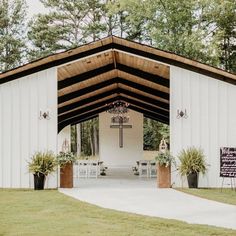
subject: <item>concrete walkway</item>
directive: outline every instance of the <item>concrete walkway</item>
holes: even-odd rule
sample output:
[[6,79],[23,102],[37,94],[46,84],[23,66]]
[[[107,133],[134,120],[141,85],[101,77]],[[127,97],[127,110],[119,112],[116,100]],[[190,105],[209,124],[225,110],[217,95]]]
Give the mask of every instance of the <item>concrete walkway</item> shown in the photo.
[[177,191],[173,189],[156,189],[156,179],[141,179],[135,176],[128,178],[120,178],[116,175],[111,177],[104,177],[97,179],[79,179],[77,184],[78,188],[70,189],[59,189],[60,192],[77,199],[83,201],[102,207],[122,211],[163,218],[181,220],[189,223],[204,224],[228,228],[236,229],[236,206],[229,205],[200,198]]

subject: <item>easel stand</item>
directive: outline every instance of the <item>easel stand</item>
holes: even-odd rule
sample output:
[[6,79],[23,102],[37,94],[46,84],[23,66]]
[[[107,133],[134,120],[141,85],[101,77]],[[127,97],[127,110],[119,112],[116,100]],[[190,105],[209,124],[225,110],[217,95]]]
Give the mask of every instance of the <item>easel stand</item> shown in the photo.
[[[232,177],[230,179],[231,190],[232,190],[236,191],[236,184],[235,179],[236,178]],[[223,188],[225,177],[223,177],[221,187],[221,193]]]

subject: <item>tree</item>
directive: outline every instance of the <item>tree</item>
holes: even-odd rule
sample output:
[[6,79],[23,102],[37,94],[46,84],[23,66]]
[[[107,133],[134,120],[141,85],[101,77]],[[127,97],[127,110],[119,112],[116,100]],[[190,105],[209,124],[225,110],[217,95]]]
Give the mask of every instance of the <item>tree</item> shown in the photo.
[[234,0],[230,0],[224,1],[215,0],[214,10],[212,14],[212,18],[214,18],[215,25],[213,35],[214,42],[217,44],[218,48],[218,52],[221,64],[224,69],[236,73],[236,4]]
[[[226,5],[230,3],[235,6],[236,4],[233,4],[233,0],[222,1],[218,0],[201,0],[197,1],[193,0],[165,0],[117,0],[112,2],[112,4],[108,4],[109,13],[118,15],[122,13],[122,35],[126,38],[147,44],[147,43],[160,49],[166,50],[193,59],[216,66],[220,66],[219,49],[216,42],[213,39],[213,35],[217,21],[214,16],[215,8],[219,2],[225,6],[226,12],[222,12],[222,17],[229,14],[227,22],[231,21],[235,16],[235,10],[229,13]],[[229,30],[232,35],[233,30],[233,26]],[[233,25],[232,21],[229,25]],[[223,21],[222,26],[225,25]]]
[[157,150],[159,149],[159,145],[162,138],[166,138],[165,139],[169,144],[169,126],[160,122],[148,118],[144,118],[144,124],[143,122],[144,128],[144,140],[143,149],[146,150]]
[[99,39],[104,36],[103,35],[106,30],[106,25],[104,21],[105,11],[105,5],[99,0],[87,0],[88,10],[88,12],[86,16],[83,20],[84,26],[81,28],[82,32],[83,40],[81,40],[85,43],[90,41],[94,41]]
[[0,0],[0,72],[8,70],[18,66],[24,61],[24,57],[26,52],[25,37],[24,32],[26,31],[25,27],[26,5],[25,0]]
[[118,35],[121,37],[124,37],[131,40],[136,40],[140,42],[143,42],[147,40],[148,36],[146,30],[146,25],[148,13],[147,11],[146,2],[142,0],[116,0],[112,1],[109,1],[107,5],[108,13],[108,15],[113,16],[113,34]]
[[99,0],[76,0],[72,1],[62,0],[41,0],[45,7],[50,10],[49,13],[37,15],[30,23],[28,36],[33,46],[30,54],[31,58],[36,58],[54,53],[71,48],[73,48],[85,43],[101,38],[105,28],[105,24],[102,19],[104,6]]

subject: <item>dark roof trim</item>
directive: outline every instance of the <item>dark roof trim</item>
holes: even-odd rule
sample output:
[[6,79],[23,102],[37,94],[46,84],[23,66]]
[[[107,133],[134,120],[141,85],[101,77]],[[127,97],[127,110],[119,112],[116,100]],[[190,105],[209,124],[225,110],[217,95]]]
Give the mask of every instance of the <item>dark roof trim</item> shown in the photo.
[[[80,53],[53,61],[49,62],[39,66],[34,67],[24,71],[22,71],[18,73],[4,77],[5,78],[0,79],[0,84],[1,84],[20,78],[46,69],[63,64],[67,63],[71,61],[77,60],[91,55],[94,54],[108,50],[112,48],[113,43],[108,44],[104,45],[103,45],[99,47],[86,51]],[[35,62],[32,62],[28,64],[32,64]]]

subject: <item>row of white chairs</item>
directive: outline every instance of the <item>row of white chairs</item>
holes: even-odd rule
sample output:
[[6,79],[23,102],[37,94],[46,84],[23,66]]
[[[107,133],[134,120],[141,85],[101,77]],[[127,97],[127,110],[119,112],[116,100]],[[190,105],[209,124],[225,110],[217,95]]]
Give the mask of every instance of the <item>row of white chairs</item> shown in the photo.
[[98,161],[88,160],[79,160],[75,162],[73,167],[74,169],[73,171],[75,179],[76,178],[97,178],[100,173],[100,166]]
[[157,166],[155,161],[147,160],[140,160],[139,162],[138,160],[138,165],[139,177],[145,177],[149,178],[156,177],[157,175]]

